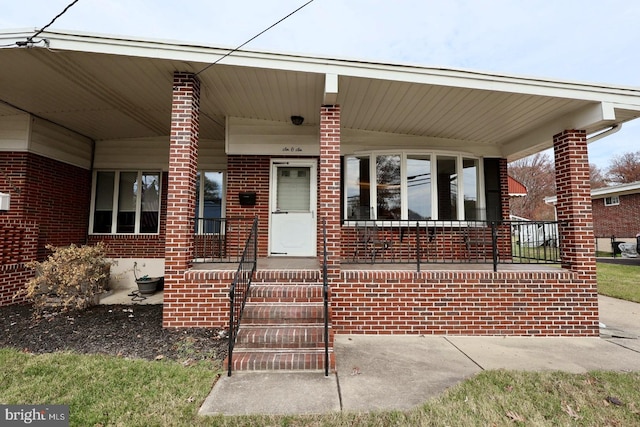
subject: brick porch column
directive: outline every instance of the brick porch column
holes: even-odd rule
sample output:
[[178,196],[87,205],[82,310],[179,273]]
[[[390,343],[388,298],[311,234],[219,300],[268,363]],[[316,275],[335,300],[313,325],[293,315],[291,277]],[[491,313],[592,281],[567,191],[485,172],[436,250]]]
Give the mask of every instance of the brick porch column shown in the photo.
[[554,136],[555,171],[557,192],[557,215],[559,223],[561,258],[562,267],[578,273],[586,280],[595,282],[596,267],[595,260],[595,245],[592,220],[590,176],[588,157],[586,132],[582,130],[566,130]]
[[167,202],[165,257],[165,276],[163,325],[167,326],[176,315],[179,309],[175,300],[184,278],[184,272],[190,267],[193,255],[194,233],[193,218],[195,211],[195,188],[197,169],[199,130],[199,113],[200,83],[196,76],[190,73],[174,72],[171,123]]
[[[500,194],[500,219],[510,221],[509,191],[508,184],[508,160],[502,157],[499,161]],[[512,247],[510,227],[509,225],[501,225],[498,229],[498,236],[497,247],[499,258],[505,261],[511,259]]]
[[330,278],[338,278],[340,270],[341,244],[340,192],[340,144],[341,140],[340,127],[340,105],[326,105],[321,107],[320,122],[319,197],[319,214],[318,253],[321,260],[323,255],[322,222],[326,218],[327,230],[327,247],[328,259],[327,266]]

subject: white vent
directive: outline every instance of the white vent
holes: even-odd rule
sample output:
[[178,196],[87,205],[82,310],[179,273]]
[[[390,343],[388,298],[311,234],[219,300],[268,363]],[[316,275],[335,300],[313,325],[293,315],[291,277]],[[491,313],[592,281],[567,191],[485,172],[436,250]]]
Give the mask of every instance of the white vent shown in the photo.
[[0,211],[7,211],[9,210],[10,202],[10,194],[0,193]]

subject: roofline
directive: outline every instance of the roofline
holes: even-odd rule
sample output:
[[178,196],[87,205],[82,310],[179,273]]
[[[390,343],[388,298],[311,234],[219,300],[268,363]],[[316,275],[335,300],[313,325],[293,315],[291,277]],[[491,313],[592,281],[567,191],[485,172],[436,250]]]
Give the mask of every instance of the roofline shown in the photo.
[[620,195],[629,194],[633,193],[640,192],[640,180],[635,182],[622,184],[613,186],[599,188],[591,190],[591,195],[592,199],[596,199],[606,197],[612,195]]
[[[334,59],[316,56],[270,52],[242,49],[226,57],[219,63],[224,65],[254,67],[292,71],[387,80],[516,93],[565,98],[599,102],[610,102],[631,109],[640,111],[640,87],[620,86],[507,75],[469,70],[428,67],[416,65],[382,63],[351,59]],[[102,34],[48,30],[39,35],[40,40],[47,39],[49,49],[133,56],[190,62],[194,65],[201,63],[203,68],[228,54],[233,48],[166,40],[137,38]],[[36,31],[22,29],[18,30],[0,30],[0,45],[6,46],[12,42],[24,41]]]
[[[613,186],[603,187],[591,190],[591,199],[599,199],[612,196],[613,195],[625,195],[639,193],[640,191],[640,180],[635,182],[622,184]],[[551,196],[549,197],[544,198],[546,204],[557,204],[557,196]]]

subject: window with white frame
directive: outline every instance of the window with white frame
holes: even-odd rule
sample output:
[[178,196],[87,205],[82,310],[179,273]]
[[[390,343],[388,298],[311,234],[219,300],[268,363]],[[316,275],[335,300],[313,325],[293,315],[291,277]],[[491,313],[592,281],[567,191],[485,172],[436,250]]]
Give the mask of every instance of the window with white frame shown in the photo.
[[95,171],[93,184],[92,212],[90,223],[91,234],[154,234],[159,232],[161,180],[161,172],[157,171]]
[[609,197],[605,197],[604,202],[605,206],[612,206],[619,205],[620,203],[619,196],[613,196]]
[[485,219],[482,210],[484,200],[482,189],[482,168],[479,159],[461,155],[403,152],[392,153],[372,152],[368,153],[345,157],[345,219],[350,220],[366,219],[389,220],[397,219],[410,220],[464,220]]
[[204,233],[219,233],[221,230],[221,222],[224,212],[224,176],[223,172],[204,171],[197,174],[196,189],[196,232],[201,234]]

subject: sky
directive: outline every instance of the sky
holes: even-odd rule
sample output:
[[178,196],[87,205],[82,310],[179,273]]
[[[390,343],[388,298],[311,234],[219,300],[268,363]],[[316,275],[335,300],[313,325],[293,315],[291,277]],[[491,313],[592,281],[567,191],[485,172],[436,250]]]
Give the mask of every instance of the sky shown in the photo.
[[[640,39],[640,1],[634,0],[314,0],[305,7],[244,47],[250,49],[446,68],[475,70],[508,75],[538,77],[640,88],[640,59],[638,43]],[[192,0],[179,2],[166,0],[79,0],[49,28],[136,37],[192,42],[234,49],[310,0]],[[31,0],[25,3],[12,0],[0,0],[0,29],[41,29],[73,0]],[[603,169],[610,165],[611,158],[627,152],[640,150],[640,119],[624,125],[619,132],[589,145],[590,162]]]

